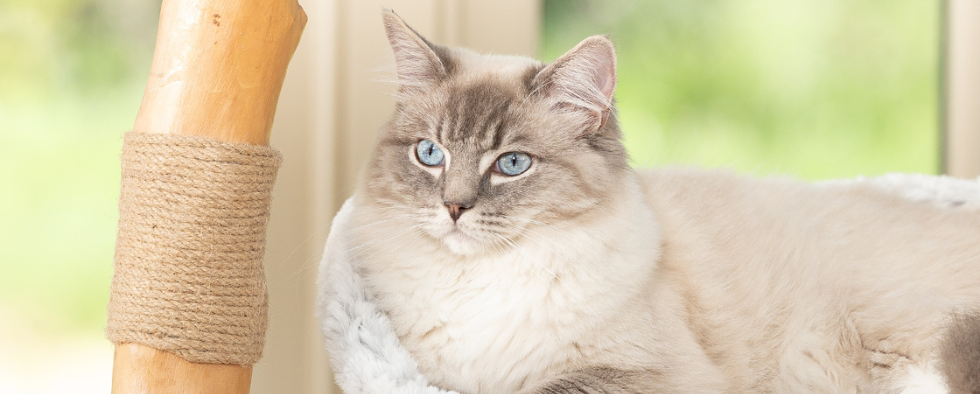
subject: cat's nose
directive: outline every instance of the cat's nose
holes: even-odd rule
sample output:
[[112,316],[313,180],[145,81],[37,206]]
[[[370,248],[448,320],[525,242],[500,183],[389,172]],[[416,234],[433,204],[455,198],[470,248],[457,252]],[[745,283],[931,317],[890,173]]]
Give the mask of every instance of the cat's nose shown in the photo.
[[448,202],[444,202],[449,211],[450,216],[455,223],[465,210],[472,208],[472,206],[466,206],[456,203]]

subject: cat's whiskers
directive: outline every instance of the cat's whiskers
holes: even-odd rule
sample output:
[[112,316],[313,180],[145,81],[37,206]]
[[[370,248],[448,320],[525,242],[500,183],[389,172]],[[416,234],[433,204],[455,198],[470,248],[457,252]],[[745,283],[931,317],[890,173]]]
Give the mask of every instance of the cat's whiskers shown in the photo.
[[[332,224],[328,222],[319,226],[312,232],[302,241],[298,244],[288,253],[286,257],[281,260],[277,268],[281,270],[293,255],[315,235],[319,233]],[[305,265],[310,263],[305,262],[301,269],[305,269]]]
[[[414,219],[414,216],[408,216],[404,217],[392,217],[377,221],[374,221],[351,229],[345,230],[349,233],[353,233],[355,237],[345,240],[341,245],[341,247],[349,246],[351,243],[358,242],[360,238],[369,237],[374,237],[375,233],[368,231],[360,231],[370,227],[383,225],[389,223],[395,222],[401,219]],[[397,226],[386,226],[385,229],[397,229]]]
[[[570,241],[575,241],[572,237],[568,236],[565,232],[552,225],[547,224],[543,222],[528,218],[507,215],[505,214],[499,214],[499,216],[508,220],[516,221],[533,224],[547,228],[555,232],[556,234],[561,236]],[[522,227],[526,229],[526,226]]]
[[[419,230],[420,226],[412,226],[404,229],[401,234],[397,235],[400,239],[398,242],[390,247],[380,248],[374,253],[363,258],[364,261],[369,260],[378,254],[384,252],[394,253],[398,252],[403,248],[413,244],[424,236]],[[363,252],[356,257],[363,256]]]
[[[342,246],[346,253],[356,251],[364,247],[391,241],[392,237],[396,236],[405,232],[411,229],[416,229],[424,225],[424,223],[417,223],[410,226],[389,226],[373,231],[365,231],[346,241]],[[366,238],[369,242],[363,242]]]
[[[369,255],[363,258],[363,260],[368,260],[380,253],[385,251],[394,252],[420,238],[418,235],[422,235],[417,231],[423,224],[417,224],[412,226],[399,228],[393,231],[375,237],[373,241],[362,244],[354,248],[345,250],[346,259],[353,261],[362,258],[366,252],[372,251],[371,247],[384,244],[389,246],[375,250]],[[398,239],[395,244],[390,243],[393,238]],[[362,249],[356,253],[351,254],[355,249]]]
[[[277,269],[282,269],[292,256],[298,251],[314,236],[332,225],[330,221],[319,226],[309,235],[288,253],[286,257],[281,260]],[[319,256],[315,254],[308,257],[293,274],[289,275],[286,279],[287,281],[296,275],[316,266]],[[403,206],[391,206],[389,207],[383,207],[364,210],[356,210],[351,213],[351,217],[379,211],[386,211],[400,208],[405,209],[411,209],[411,207]],[[369,223],[347,231],[353,233],[361,228],[374,224],[394,220],[393,218],[379,222]],[[412,218],[418,214],[405,213],[396,216],[403,218]],[[345,247],[354,240],[349,240],[341,245]]]
[[366,214],[375,213],[379,211],[383,211],[383,212],[395,210],[402,210],[410,212],[428,208],[429,207],[416,207],[404,205],[390,204],[392,205],[387,205],[364,207],[360,207],[352,212],[351,216],[365,215]]
[[497,235],[491,231],[485,230],[483,231],[492,238],[489,238],[489,242],[484,244],[485,245],[484,249],[492,249],[492,252],[497,255],[503,254],[505,251],[502,247],[502,245],[495,235]]
[[315,255],[308,256],[307,258],[301,266],[291,274],[284,279],[281,279],[281,282],[287,282],[292,279],[298,275],[307,271],[308,270],[317,266],[320,258],[320,256],[313,254]]
[[355,239],[349,240],[346,245],[341,247],[348,256],[353,256],[360,255],[363,250],[372,248],[378,245],[390,242],[395,238],[400,236],[410,231],[418,229],[421,225],[417,224],[412,226],[391,228],[383,232],[372,232],[360,236]]
[[[416,228],[425,224],[420,222],[410,226],[384,225],[397,221],[400,218],[389,218],[384,220],[372,222],[358,227],[354,230],[346,231],[355,235],[344,241],[340,246],[348,253],[355,251],[364,247],[372,245],[381,242],[387,241],[389,236],[393,235],[411,228]],[[373,241],[363,243],[361,242],[366,239]],[[378,228],[372,229],[373,226],[378,226]]]
[[[348,233],[356,234],[356,237],[347,240],[340,245],[345,248],[352,242],[357,241],[359,237],[372,237],[375,235],[370,232],[360,232],[360,230],[373,226],[378,226],[400,220],[405,219],[414,219],[416,220],[428,217],[428,215],[421,213],[399,213],[397,214],[388,214],[380,220],[375,220],[356,227],[344,230]],[[360,211],[355,211],[352,216],[363,215],[370,213],[376,213],[379,211],[389,211],[397,208],[395,207],[383,207]],[[407,207],[396,207],[412,210],[416,210],[415,208]]]
[[487,253],[489,248],[495,240],[489,237],[493,235],[493,231],[485,226],[483,222],[478,222],[470,226],[467,230],[473,238],[479,239],[479,244],[482,253]]
[[499,255],[505,254],[508,250],[508,246],[505,242],[509,236],[514,235],[514,233],[501,233],[500,229],[508,229],[505,224],[498,223],[494,223],[497,227],[485,228],[484,227],[483,232],[491,237],[490,240],[493,245],[497,246],[494,251]]
[[[527,236],[540,245],[540,241],[529,236],[535,235],[542,240],[546,241],[555,246],[560,250],[562,245],[550,237],[536,232],[526,225],[519,226],[505,221],[498,224],[511,230],[511,233],[516,236]],[[534,224],[553,230],[555,234],[561,236],[566,240],[572,242],[577,241],[557,228],[553,226],[531,219],[517,217],[500,214],[498,216],[509,221],[515,221]],[[549,251],[556,252],[549,248]]]
[[[399,218],[414,218],[417,214],[402,214],[394,217],[390,217],[383,220],[370,223],[347,230],[348,233],[357,234],[356,236],[343,242],[340,247],[345,249],[347,254],[353,249],[347,249],[350,244],[366,237],[370,237],[372,234],[359,234],[355,231],[370,226],[393,221]],[[307,257],[305,261],[291,274],[282,280],[288,281],[316,266],[320,256],[315,254]],[[302,246],[306,242],[323,229],[331,225],[331,223],[326,223],[316,230],[292,250],[280,263],[279,268],[281,269],[285,264]],[[350,216],[362,215],[366,212],[361,212],[356,211]],[[381,209],[374,209],[367,212],[372,212]]]
[[393,254],[399,252],[403,248],[412,244],[415,239],[406,236],[401,241],[394,245],[377,250],[369,255],[363,256],[363,252],[357,255],[349,257],[350,260],[355,261],[359,259],[362,261],[369,261],[373,258],[379,254],[384,253],[389,253]]
[[416,215],[416,213],[410,213],[422,209],[418,207],[405,206],[401,205],[387,205],[383,206],[361,207],[351,213],[351,217],[361,216],[369,214],[373,214],[379,212],[387,212],[396,210],[405,211],[409,212],[401,212],[409,215]]
[[[513,216],[503,214],[499,214],[499,216],[508,220],[515,221],[537,225],[553,231],[554,234],[563,238],[573,244],[574,244],[580,241],[570,236],[560,229],[554,226],[532,219]],[[536,232],[527,226],[512,226],[518,235],[536,235],[542,239],[551,243],[560,248],[563,246],[549,236]]]

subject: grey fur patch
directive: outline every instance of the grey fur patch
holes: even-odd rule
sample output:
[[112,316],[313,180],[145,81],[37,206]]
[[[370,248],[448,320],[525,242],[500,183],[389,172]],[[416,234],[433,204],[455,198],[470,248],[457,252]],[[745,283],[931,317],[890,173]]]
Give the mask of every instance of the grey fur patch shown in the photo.
[[980,394],[980,313],[969,314],[956,316],[948,329],[941,348],[939,369],[946,379],[951,394]]
[[593,367],[569,373],[553,378],[544,384],[532,389],[529,393],[540,394],[563,394],[570,393],[593,394],[614,394],[664,392],[674,392],[672,391],[661,391],[666,389],[661,381],[662,373],[655,371],[629,371],[604,367]]
[[457,149],[466,149],[464,145],[484,150],[496,149],[500,145],[508,126],[513,120],[510,114],[518,97],[512,92],[508,92],[500,86],[488,81],[470,85],[456,86],[449,90],[449,96],[445,108],[445,113],[440,134],[441,140],[453,143]]

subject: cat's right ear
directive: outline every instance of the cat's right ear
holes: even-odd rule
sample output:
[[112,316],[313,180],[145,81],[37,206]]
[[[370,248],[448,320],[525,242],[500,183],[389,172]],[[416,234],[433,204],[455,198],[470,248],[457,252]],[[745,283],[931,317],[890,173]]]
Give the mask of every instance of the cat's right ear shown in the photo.
[[397,74],[401,85],[406,88],[419,88],[438,82],[448,75],[446,66],[434,50],[434,46],[410,27],[398,16],[392,10],[384,9],[383,14],[385,31],[394,54]]

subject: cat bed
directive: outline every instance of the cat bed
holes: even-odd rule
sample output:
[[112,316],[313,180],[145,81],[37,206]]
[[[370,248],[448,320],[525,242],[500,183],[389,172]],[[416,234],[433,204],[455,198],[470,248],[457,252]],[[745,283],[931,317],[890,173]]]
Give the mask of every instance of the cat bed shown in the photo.
[[[348,394],[373,393],[456,393],[430,386],[425,377],[420,374],[415,360],[400,344],[388,318],[373,301],[373,297],[363,285],[363,279],[357,274],[344,254],[345,232],[353,207],[349,199],[334,219],[321,262],[318,283],[319,292],[317,309],[327,350],[330,356],[336,382]],[[949,208],[980,210],[980,180],[970,181],[950,177],[906,174],[891,174],[879,177],[824,181],[816,185],[843,185],[865,183],[913,201]]]

